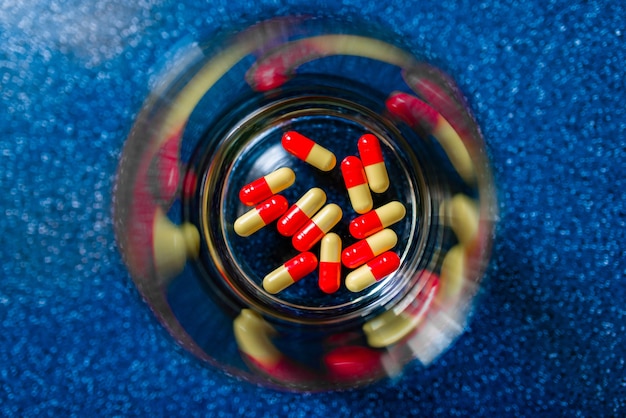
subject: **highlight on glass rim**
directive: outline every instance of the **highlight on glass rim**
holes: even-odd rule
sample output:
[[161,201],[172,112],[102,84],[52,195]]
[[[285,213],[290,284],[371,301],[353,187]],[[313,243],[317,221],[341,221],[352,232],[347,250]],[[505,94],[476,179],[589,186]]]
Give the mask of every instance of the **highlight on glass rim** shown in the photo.
[[176,341],[203,362],[230,375],[264,386],[290,390],[319,391],[357,387],[400,374],[410,361],[427,367],[460,336],[474,307],[492,247],[496,209],[493,181],[482,135],[466,101],[453,79],[379,28],[338,23],[330,19],[291,17],[261,22],[235,34],[221,35],[191,42],[170,54],[152,85],[125,144],[117,174],[114,205],[115,229],[119,247],[137,288],[155,315]]

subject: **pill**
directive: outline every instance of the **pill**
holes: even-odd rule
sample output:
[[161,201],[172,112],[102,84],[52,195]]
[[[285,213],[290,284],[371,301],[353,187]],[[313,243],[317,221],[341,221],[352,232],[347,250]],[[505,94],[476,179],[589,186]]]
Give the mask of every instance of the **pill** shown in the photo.
[[278,48],[273,49],[266,55],[261,57],[247,72],[245,76],[246,80],[254,90],[264,92],[280,87],[295,75],[297,67],[306,62],[316,59],[321,56],[327,54],[327,51],[320,49],[319,44],[305,39],[299,41],[287,43]]
[[263,286],[266,291],[272,294],[278,293],[304,277],[314,271],[318,263],[316,256],[312,253],[308,252],[303,252],[294,257],[264,277],[263,282]]
[[290,168],[282,167],[246,185],[240,190],[239,197],[242,203],[248,206],[253,206],[270,197],[284,190],[292,185],[295,181],[295,173]]
[[397,235],[392,229],[384,229],[383,230],[365,239],[359,241],[345,249],[342,254],[342,263],[347,267],[352,269],[362,265],[379,255],[389,250],[395,246],[397,242]]
[[467,196],[459,193],[452,198],[449,203],[449,220],[451,228],[455,233],[460,243],[467,246],[471,245],[475,238],[479,227],[479,214],[477,204],[474,200]]
[[250,309],[243,309],[233,322],[233,330],[236,343],[243,358],[253,367],[275,379],[284,383],[300,383],[310,381],[313,377],[309,371],[285,355],[273,344],[272,340],[278,333],[271,325],[266,322],[260,314]]
[[365,323],[362,328],[370,346],[379,348],[388,346],[398,342],[413,332],[423,321],[431,308],[434,299],[439,285],[439,279],[436,275],[423,271],[421,275],[419,292],[413,301],[407,306],[406,310],[399,312],[392,310],[387,311]]
[[322,208],[318,213],[314,215],[308,223],[293,236],[292,241],[293,246],[299,251],[307,251],[312,247],[341,220],[342,214],[341,208],[337,205],[331,203]]
[[334,233],[328,233],[321,241],[320,253],[319,272],[318,284],[320,289],[327,294],[331,294],[337,291],[340,287],[341,273],[341,258],[342,242],[340,237]]
[[360,157],[363,164],[369,186],[372,191],[376,193],[383,193],[389,188],[389,178],[381,148],[380,143],[377,137],[371,134],[364,134],[358,141],[357,145]]
[[275,195],[264,201],[238,218],[234,224],[234,229],[237,234],[243,237],[249,236],[256,232],[282,215],[288,209],[288,202],[282,195]]
[[459,244],[450,249],[445,256],[441,265],[440,280],[440,290],[437,296],[437,301],[441,304],[452,304],[456,302],[460,296],[465,285],[469,284],[467,279],[465,249],[466,248]]
[[385,371],[382,365],[381,360],[382,354],[378,351],[367,347],[351,345],[346,345],[335,348],[324,355],[324,363],[331,379],[335,380],[352,382],[367,379],[371,379],[377,376],[383,375]]
[[359,214],[363,214],[371,210],[373,206],[373,203],[366,176],[363,165],[360,159],[354,156],[348,156],[341,162],[341,170],[345,185],[347,189],[351,204],[354,210]]
[[312,140],[297,132],[293,131],[284,132],[281,142],[284,149],[301,160],[323,171],[329,171],[334,168],[336,161],[335,155],[330,151],[316,143]]
[[434,108],[438,110],[442,115],[454,128],[465,142],[475,140],[480,136],[475,125],[472,123],[473,119],[469,113],[468,109],[463,105],[464,99],[457,89],[452,87],[453,83],[450,79],[440,74],[426,74],[419,71],[409,70],[403,73],[403,77],[405,81],[414,91]]
[[271,341],[271,337],[277,334],[276,330],[264,320],[260,314],[250,309],[243,309],[233,322],[233,327],[235,339],[239,350],[252,358],[264,366],[273,365],[280,361],[282,354]]
[[278,220],[277,227],[279,233],[284,236],[292,236],[307,223],[310,219],[326,202],[326,193],[321,189],[317,188],[313,188],[308,191]]
[[160,207],[156,211],[153,225],[152,234],[153,240],[152,245],[154,264],[157,278],[164,284],[182,272],[188,259],[194,259],[198,257],[200,246],[200,235],[196,227],[190,223],[184,223],[181,225],[174,224],[166,215]]
[[429,105],[416,97],[405,93],[394,93],[387,99],[386,104],[388,111],[395,115],[414,128],[418,128],[426,133],[436,138],[448,157],[450,162],[454,167],[460,176],[469,184],[473,184],[476,180],[473,162],[468,150],[460,136],[445,118]]
[[166,140],[162,147],[157,153],[154,158],[149,169],[148,175],[151,182],[151,187],[154,197],[165,202],[170,202],[175,196],[178,190],[180,182],[180,171],[179,148],[181,140],[180,133],[178,132]]
[[349,230],[352,236],[358,239],[363,239],[396,223],[403,219],[406,214],[406,210],[403,204],[397,201],[392,201],[376,209],[354,219],[349,226]]
[[389,251],[382,254],[370,261],[366,264],[358,268],[347,275],[345,282],[346,287],[353,292],[358,292],[363,290],[388,276],[397,270],[400,264],[400,259],[398,255],[393,252]]

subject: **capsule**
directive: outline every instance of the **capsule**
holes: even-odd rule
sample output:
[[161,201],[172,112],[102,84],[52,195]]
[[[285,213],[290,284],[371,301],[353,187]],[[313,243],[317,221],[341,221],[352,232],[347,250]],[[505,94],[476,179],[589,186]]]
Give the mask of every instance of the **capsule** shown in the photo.
[[384,229],[383,230],[365,239],[361,240],[345,249],[342,254],[342,263],[348,268],[355,268],[364,264],[379,255],[389,250],[395,246],[397,242],[397,235],[392,229]]
[[278,232],[284,236],[292,236],[307,223],[310,219],[326,202],[326,194],[322,189],[316,188],[312,188],[301,197],[278,221],[277,226]]
[[316,143],[312,140],[297,132],[293,131],[284,132],[281,143],[284,149],[301,160],[323,171],[329,171],[335,167],[336,163],[336,156],[330,151]]
[[363,214],[371,210],[373,206],[372,197],[369,188],[364,168],[360,159],[354,156],[348,156],[341,162],[341,169],[344,181],[353,208],[358,214]]
[[460,136],[445,118],[429,105],[416,97],[405,93],[394,93],[387,99],[386,104],[388,111],[401,119],[411,126],[418,127],[426,133],[435,137],[445,152],[453,166],[462,178],[469,184],[473,184],[476,180],[474,166],[468,150]]
[[400,258],[396,253],[389,251],[380,255],[369,262],[353,271],[347,275],[345,282],[346,287],[353,292],[359,292],[390,275],[397,270],[400,264]]
[[271,294],[275,294],[280,292],[314,271],[318,263],[316,256],[310,252],[303,252],[288,261],[264,277],[263,282],[264,289]]
[[321,241],[318,284],[320,289],[327,294],[331,294],[337,291],[340,287],[341,273],[341,258],[342,242],[340,237],[334,233],[328,233]]
[[345,381],[351,382],[374,378],[385,373],[382,362],[382,353],[368,347],[349,345],[337,347],[324,355],[324,363],[332,380]]
[[312,247],[329,231],[341,220],[342,214],[341,208],[337,205],[331,203],[322,208],[308,223],[293,236],[292,241],[293,246],[299,251],[307,251]]
[[460,243],[467,246],[470,246],[474,240],[477,234],[479,226],[479,214],[476,202],[468,196],[458,193],[450,201],[449,209],[450,225],[452,229],[455,233]]
[[295,173],[290,168],[282,167],[246,185],[240,190],[239,197],[242,203],[248,206],[253,206],[270,197],[284,190],[292,185],[295,181]]
[[234,229],[237,234],[243,237],[249,236],[256,232],[282,215],[288,209],[288,202],[282,195],[275,195],[264,201],[238,218],[234,224]]
[[434,273],[424,272],[420,276],[421,289],[416,297],[403,311],[397,312],[393,310],[389,310],[374,318],[365,323],[362,328],[367,340],[368,344],[372,347],[380,348],[389,346],[398,342],[411,334],[423,321],[431,308],[439,287],[439,279]]
[[361,160],[363,164],[369,186],[372,191],[376,193],[384,193],[388,188],[390,183],[381,148],[380,143],[377,137],[371,134],[364,134],[359,140],[357,144]]
[[437,300],[439,304],[454,303],[460,296],[463,289],[468,284],[467,275],[467,263],[465,253],[465,247],[459,244],[457,244],[448,251],[444,258],[441,266],[440,279],[440,290],[437,296]]
[[277,331],[268,323],[264,320],[260,314],[250,309],[242,309],[241,313],[233,320],[233,330],[236,343],[244,359],[253,367],[268,375],[278,381],[292,383],[306,382],[312,380],[311,373],[306,369],[283,354],[272,342],[272,338],[277,335]]
[[194,259],[198,257],[200,248],[200,235],[196,227],[190,223],[185,223],[181,225],[173,224],[160,207],[156,211],[153,223],[152,234],[153,240],[152,245],[154,264],[156,270],[156,274],[161,283],[167,283],[172,279],[182,272],[188,259]]
[[404,218],[406,214],[406,210],[403,204],[397,201],[392,201],[376,209],[354,219],[349,226],[349,231],[354,238],[362,239],[382,230],[398,222]]

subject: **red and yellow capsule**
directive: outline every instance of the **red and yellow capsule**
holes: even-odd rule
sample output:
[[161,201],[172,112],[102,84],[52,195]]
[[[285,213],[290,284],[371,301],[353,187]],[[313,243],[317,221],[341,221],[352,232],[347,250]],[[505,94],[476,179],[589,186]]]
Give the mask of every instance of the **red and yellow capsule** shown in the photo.
[[448,157],[450,161],[458,173],[468,184],[472,184],[475,180],[475,172],[472,160],[470,156],[467,148],[460,136],[448,121],[436,110],[426,103],[411,95],[399,92],[401,93],[394,93],[387,99],[386,104],[388,111],[401,119],[410,126],[417,128],[436,138]]
[[348,156],[341,162],[341,169],[344,181],[353,208],[358,214],[363,214],[371,210],[373,206],[373,202],[364,168],[360,159],[355,156]]
[[277,227],[279,233],[284,236],[292,236],[307,223],[314,214],[318,212],[321,207],[326,203],[326,195],[324,191],[318,188],[313,188],[308,191],[278,220]]
[[360,346],[349,345],[337,347],[324,355],[324,363],[331,379],[341,381],[348,381],[352,382],[372,378],[383,375],[385,371],[382,364],[382,353],[371,348]]
[[333,153],[300,133],[293,131],[289,131],[284,133],[281,141],[283,148],[291,154],[313,166],[323,171],[330,171],[336,164],[336,158]]
[[377,256],[394,247],[397,243],[397,235],[392,229],[384,229],[383,230],[365,239],[359,241],[345,249],[342,254],[342,263],[347,267],[352,269],[364,264]]
[[320,253],[319,272],[318,284],[320,289],[327,294],[331,294],[335,292],[340,288],[341,272],[341,258],[342,242],[340,237],[334,233],[328,233],[321,241]]
[[243,309],[233,322],[233,329],[236,343],[244,359],[254,368],[281,382],[299,383],[313,380],[312,373],[285,355],[276,347],[271,339],[278,333],[270,324],[266,322],[260,314],[250,309]]
[[337,205],[331,203],[322,208],[297,234],[293,236],[292,241],[293,246],[299,251],[307,251],[315,245],[328,232],[341,220],[342,214],[341,208]]
[[288,209],[288,202],[282,195],[275,195],[264,201],[238,218],[234,224],[234,229],[237,234],[243,237],[249,236],[256,232],[282,215]]
[[246,185],[240,190],[239,197],[242,203],[248,206],[253,206],[266,199],[284,190],[292,185],[295,181],[295,174],[292,169],[286,167],[282,167]]
[[389,251],[380,255],[369,262],[353,271],[347,275],[345,282],[346,287],[353,292],[359,292],[363,290],[388,276],[397,270],[400,264],[400,258],[396,253]]
[[392,225],[398,222],[404,218],[406,214],[406,210],[403,204],[397,201],[392,201],[376,209],[358,217],[351,221],[349,228],[351,235],[358,239],[363,239]]
[[388,188],[390,183],[380,143],[377,137],[371,134],[364,134],[358,141],[357,145],[360,157],[363,164],[369,186],[372,191],[376,193],[384,193]]
[[276,294],[290,286],[315,270],[318,263],[316,256],[310,252],[303,252],[294,257],[264,277],[263,282],[263,286],[266,291],[272,294]]

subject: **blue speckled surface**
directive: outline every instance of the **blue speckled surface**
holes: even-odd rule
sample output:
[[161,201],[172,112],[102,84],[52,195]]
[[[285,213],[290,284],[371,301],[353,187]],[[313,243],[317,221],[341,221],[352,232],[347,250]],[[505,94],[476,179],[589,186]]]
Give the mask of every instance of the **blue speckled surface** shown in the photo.
[[[468,416],[624,416],[626,412],[626,282],[626,200],[626,90],[623,65],[626,60],[626,7],[619,1],[465,1],[403,1],[373,2],[345,0],[333,6],[301,1],[275,1],[142,2],[38,0],[0,3],[0,206],[5,213],[0,219],[0,416],[70,415],[223,416]],[[110,208],[113,177],[125,136],[148,88],[153,64],[184,37],[275,14],[316,12],[321,9],[345,15],[358,11],[365,17],[391,26],[423,47],[425,54],[452,74],[467,95],[488,140],[500,193],[502,218],[488,287],[466,335],[427,371],[410,366],[400,380],[350,392],[320,395],[279,393],[241,383],[201,365],[176,346],[155,321],[133,287],[115,247]]]

